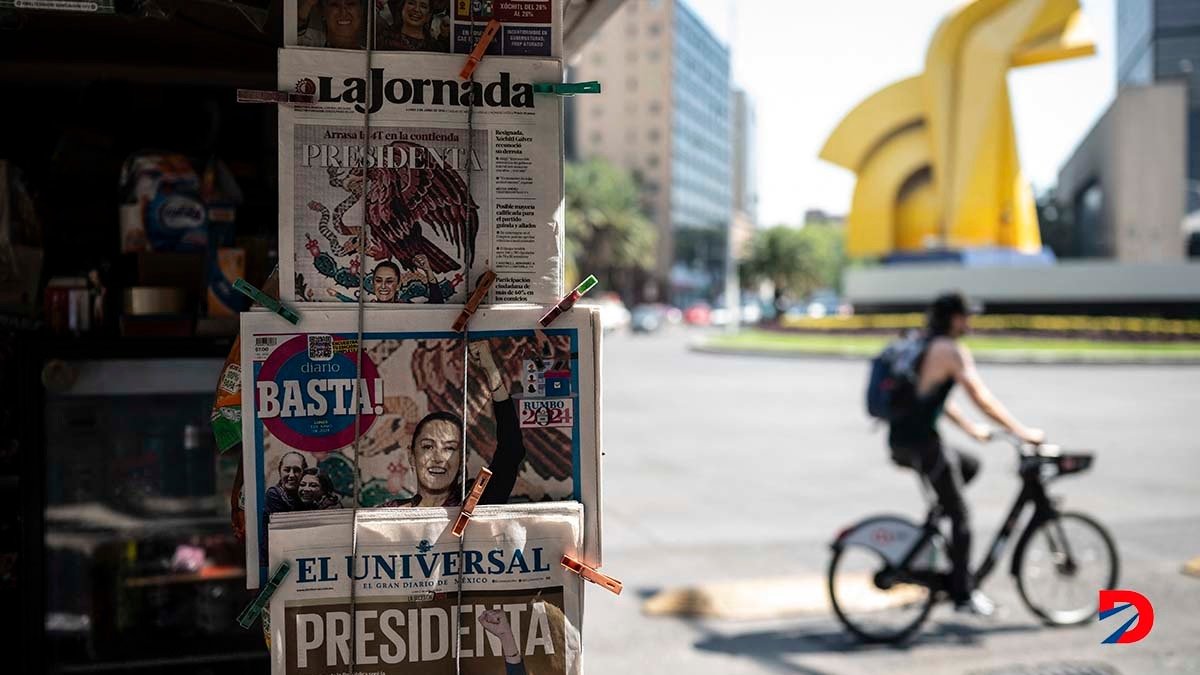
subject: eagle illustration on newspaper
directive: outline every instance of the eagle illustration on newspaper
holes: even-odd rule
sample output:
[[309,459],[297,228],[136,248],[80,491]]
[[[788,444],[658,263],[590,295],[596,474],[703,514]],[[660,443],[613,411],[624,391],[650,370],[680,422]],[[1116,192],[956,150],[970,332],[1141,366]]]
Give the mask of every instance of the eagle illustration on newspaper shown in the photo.
[[[417,269],[417,256],[424,255],[434,273],[447,273],[461,268],[460,260],[464,261],[468,270],[473,262],[479,223],[478,208],[459,172],[443,163],[431,162],[424,167],[369,168],[366,208],[369,238],[365,253],[377,260],[393,259],[405,270]],[[363,198],[363,167],[344,169],[329,167],[329,185],[346,191],[350,194],[331,211],[323,204],[314,200],[307,205],[321,214],[319,230],[332,246],[334,255],[348,255],[358,252],[360,226],[344,224],[342,217]],[[395,156],[433,155],[432,151],[408,141],[393,141],[391,145]],[[423,232],[425,226],[454,246],[459,259],[450,256]],[[333,231],[350,237],[340,242]]]

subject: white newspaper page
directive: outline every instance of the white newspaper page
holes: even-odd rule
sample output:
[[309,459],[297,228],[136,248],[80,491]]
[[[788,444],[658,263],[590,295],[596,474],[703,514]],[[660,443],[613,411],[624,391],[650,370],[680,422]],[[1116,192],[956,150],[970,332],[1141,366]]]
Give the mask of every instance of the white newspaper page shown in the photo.
[[[361,373],[356,373],[357,311],[305,311],[298,326],[264,310],[242,314],[242,416],[248,585],[255,588],[267,574],[267,521],[281,513],[349,508],[355,506],[355,413],[359,412],[358,507],[460,506],[462,491],[484,466],[494,472],[481,503],[498,504],[572,500],[588,506],[586,549],[589,564],[600,564],[599,386],[599,320],[596,311],[580,307],[563,314],[550,328],[534,331],[540,308],[483,308],[472,318],[468,338],[449,329],[460,311],[450,308],[419,308],[400,314],[372,308],[365,312]],[[468,437],[464,465],[461,443],[464,426]],[[367,395],[355,401],[355,381]]]
[[[392,307],[466,302],[468,284],[489,268],[498,275],[487,302],[555,303],[562,295],[563,208],[562,98],[533,93],[533,83],[562,81],[561,61],[491,57],[480,63],[474,84],[457,79],[463,60],[458,56],[375,54],[368,78],[364,54],[306,49],[280,50],[279,87],[315,95],[317,102],[279,107],[280,239],[280,275],[282,299],[294,302],[355,303],[363,283],[368,304]],[[358,249],[365,207],[369,229],[365,250]],[[369,132],[363,127],[368,93],[371,103]]]
[[[458,509],[364,510],[355,515],[351,510],[290,514],[271,523],[271,567],[287,561],[291,571],[269,602],[272,675],[341,675],[352,671],[361,675],[444,675],[455,672],[456,655],[465,675],[577,675],[582,673],[582,580],[560,566],[563,554],[577,555],[582,537],[582,507],[576,503],[478,507],[461,541],[450,532]],[[351,547],[357,528],[357,549]]]

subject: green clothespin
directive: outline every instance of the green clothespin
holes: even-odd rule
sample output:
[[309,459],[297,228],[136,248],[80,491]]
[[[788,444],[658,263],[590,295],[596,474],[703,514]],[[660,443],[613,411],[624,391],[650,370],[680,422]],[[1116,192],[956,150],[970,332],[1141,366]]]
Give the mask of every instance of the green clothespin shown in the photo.
[[598,81],[587,81],[589,82],[567,83],[554,83],[550,82],[533,84],[534,93],[552,94],[562,96],[573,96],[579,94],[597,94],[601,93],[601,83]]
[[256,302],[269,309],[294,325],[299,323],[300,319],[299,314],[279,301],[271,297],[247,282],[240,277],[234,284],[234,288]]
[[244,609],[238,618],[239,625],[244,629],[249,629],[260,615],[273,594],[286,577],[290,570],[290,564],[285,561],[280,564],[253,603]]

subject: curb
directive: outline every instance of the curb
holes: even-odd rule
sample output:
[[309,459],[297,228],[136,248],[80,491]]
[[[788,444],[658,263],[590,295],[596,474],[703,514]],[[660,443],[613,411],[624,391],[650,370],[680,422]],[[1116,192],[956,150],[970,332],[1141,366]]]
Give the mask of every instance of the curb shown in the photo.
[[[1112,358],[1078,355],[1058,355],[1017,352],[1002,354],[994,352],[974,352],[976,363],[1007,365],[1068,365],[1091,366],[1200,366],[1200,358],[1194,357],[1173,358],[1148,356],[1132,358],[1128,357]],[[868,361],[874,356],[833,351],[785,351],[725,348],[696,343],[689,345],[689,350],[696,353],[712,355],[809,360]]]

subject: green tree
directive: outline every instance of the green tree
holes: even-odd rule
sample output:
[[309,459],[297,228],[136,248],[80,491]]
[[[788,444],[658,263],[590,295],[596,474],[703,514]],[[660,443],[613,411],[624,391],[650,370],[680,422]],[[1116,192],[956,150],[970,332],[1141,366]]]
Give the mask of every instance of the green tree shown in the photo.
[[566,251],[569,266],[579,275],[596,274],[605,287],[630,293],[632,281],[637,272],[653,269],[658,232],[642,210],[639,187],[633,175],[602,159],[592,159],[585,162],[567,164],[565,172],[566,213]]
[[740,273],[744,284],[767,280],[774,286],[777,300],[784,295],[804,296],[820,288],[836,288],[840,286],[841,272],[845,265],[844,230],[841,226],[832,224],[811,224],[801,228],[780,225],[757,232],[751,243],[749,253],[741,265]]

